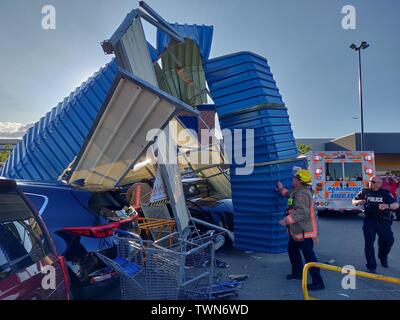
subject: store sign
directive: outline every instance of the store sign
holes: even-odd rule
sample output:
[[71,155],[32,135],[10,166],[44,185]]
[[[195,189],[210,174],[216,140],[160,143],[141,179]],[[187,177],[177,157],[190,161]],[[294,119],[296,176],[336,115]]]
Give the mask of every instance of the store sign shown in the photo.
[[168,197],[165,191],[164,185],[162,180],[162,176],[158,170],[157,174],[153,189],[152,191],[149,205],[152,206],[162,205],[168,202]]

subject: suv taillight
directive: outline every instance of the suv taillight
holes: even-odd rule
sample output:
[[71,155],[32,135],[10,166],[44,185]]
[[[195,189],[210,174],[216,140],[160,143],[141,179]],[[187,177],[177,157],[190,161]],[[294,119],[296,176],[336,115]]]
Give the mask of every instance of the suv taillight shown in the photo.
[[58,259],[59,262],[63,273],[64,282],[66,293],[66,299],[69,300],[70,298],[70,281],[69,277],[67,264],[65,259],[63,256],[59,256]]
[[109,237],[113,235],[113,231],[117,229],[120,229],[122,225],[132,222],[136,218],[134,217],[129,219],[123,220],[117,222],[111,223],[104,225],[99,226],[77,227],[67,227],[62,230],[73,234],[75,235],[96,238],[102,238]]

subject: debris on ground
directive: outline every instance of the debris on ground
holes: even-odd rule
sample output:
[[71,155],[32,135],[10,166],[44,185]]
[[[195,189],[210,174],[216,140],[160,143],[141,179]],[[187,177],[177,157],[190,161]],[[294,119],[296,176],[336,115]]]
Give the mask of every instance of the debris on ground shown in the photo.
[[[239,281],[229,281],[225,282],[214,285],[211,286],[211,295],[212,299],[225,299],[233,296],[236,297],[238,296],[238,289],[241,289],[243,284]],[[210,290],[210,288],[205,288],[205,290]]]
[[229,265],[223,261],[218,259],[215,259],[217,268],[229,268]]
[[241,274],[237,275],[230,275],[227,277],[231,280],[237,281],[241,281],[245,280],[249,278],[249,275],[247,274]]

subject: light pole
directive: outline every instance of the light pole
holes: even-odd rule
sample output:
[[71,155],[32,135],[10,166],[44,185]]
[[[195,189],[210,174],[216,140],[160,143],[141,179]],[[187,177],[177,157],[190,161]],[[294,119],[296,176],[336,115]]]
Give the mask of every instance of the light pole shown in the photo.
[[366,41],[362,41],[360,45],[358,47],[354,44],[350,44],[350,48],[358,52],[359,64],[359,96],[361,112],[361,151],[365,151],[365,146],[364,125],[363,104],[362,79],[362,75],[361,56],[361,50],[369,47],[369,45]]

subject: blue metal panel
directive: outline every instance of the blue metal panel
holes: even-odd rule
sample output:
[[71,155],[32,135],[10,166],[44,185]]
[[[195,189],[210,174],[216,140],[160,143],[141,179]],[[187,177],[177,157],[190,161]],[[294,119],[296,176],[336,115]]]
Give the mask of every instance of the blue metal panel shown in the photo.
[[263,74],[261,79],[273,81],[271,78],[271,73],[268,67],[264,64],[252,63],[248,62],[240,64],[228,65],[223,68],[219,69],[213,69],[209,66],[213,64],[212,63],[213,59],[208,61],[205,67],[208,74],[208,79],[210,83],[210,88],[214,87],[214,81],[217,82],[223,81],[230,77],[237,76],[247,76],[247,80],[253,73],[247,75],[248,72],[257,72]]
[[[243,83],[245,84],[252,80],[260,82],[260,81],[269,82],[275,83],[272,74],[268,74],[261,71],[256,71],[248,70],[245,72],[237,72],[229,76],[230,77],[220,79],[216,82],[211,82],[210,80],[209,86],[211,90],[222,89],[226,87],[229,88],[229,86]],[[217,96],[219,94],[216,92]]]
[[257,64],[263,65],[269,69],[269,67],[267,59],[259,55],[252,52],[246,51],[242,51],[240,52],[234,53],[215,58],[208,61],[207,65],[210,72],[215,72],[213,71],[220,70],[232,66],[246,63]]
[[[297,157],[297,148],[289,120],[286,108],[278,108],[274,109],[261,109],[229,116],[221,117],[220,122],[222,128],[237,129],[254,129],[254,159],[255,163],[273,161],[282,159],[293,158]],[[242,145],[246,146],[245,139],[246,137],[244,133],[242,136]],[[246,149],[243,154],[247,153]]]
[[234,210],[235,248],[242,250],[252,250],[270,253],[279,253],[286,252],[287,248],[287,233],[285,228],[279,225],[278,221],[284,217],[284,212],[287,206],[287,199],[280,196],[276,190],[276,181],[281,180],[286,188],[291,188],[292,169],[295,166],[306,168],[306,164],[304,160],[297,160],[295,161],[279,164],[256,167],[251,175],[247,176],[242,176],[234,175],[234,167],[231,167],[231,176],[232,194]]
[[207,81],[220,117],[226,116],[235,112],[242,111],[261,104],[280,106],[284,105],[283,101],[272,75],[267,60],[255,54],[248,52],[242,52],[209,60],[204,66]]
[[[242,155],[254,151],[254,161],[256,165],[253,172],[249,175],[237,175],[235,171],[237,165],[233,160],[230,173],[234,211],[235,247],[242,250],[253,250],[271,253],[279,253],[287,251],[287,233],[285,228],[279,225],[279,220],[283,218],[287,203],[287,199],[280,197],[276,190],[276,184],[280,179],[286,188],[290,188],[294,166],[305,167],[305,160],[291,160],[297,158],[297,149],[287,110],[274,80],[266,59],[250,52],[242,52],[210,60],[204,66],[210,92],[220,119],[221,129],[253,129],[255,137],[254,144],[254,150],[246,150],[245,133],[242,134]],[[264,164],[275,160],[284,161],[278,164]]]
[[9,178],[41,181],[48,180],[56,180],[79,152],[107,94],[117,74],[117,63],[113,60],[84,83],[37,122],[25,135],[13,151],[2,170],[1,175]]
[[[208,60],[210,54],[213,35],[213,26],[180,24],[169,24],[178,34],[184,38],[190,39],[196,42],[200,50],[201,55],[204,61]],[[157,34],[157,52],[158,56],[163,53],[166,49],[171,40],[169,36],[164,32],[158,29]]]
[[198,105],[196,106],[197,110],[201,112],[202,111],[214,111],[214,112],[216,111],[215,106],[214,104],[205,104],[203,105]]

